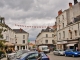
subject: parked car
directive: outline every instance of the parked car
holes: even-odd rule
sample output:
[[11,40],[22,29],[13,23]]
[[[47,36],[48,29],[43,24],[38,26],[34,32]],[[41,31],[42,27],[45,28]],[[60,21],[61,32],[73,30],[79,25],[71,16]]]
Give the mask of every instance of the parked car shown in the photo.
[[[28,52],[24,54],[22,54],[21,56],[17,56],[19,57],[12,59],[15,60],[37,60],[38,54],[38,52],[36,51],[31,51],[29,52]],[[42,52],[41,51],[42,59],[43,60],[49,60],[49,57],[45,54]]]
[[65,51],[61,50],[57,50],[59,49],[53,51],[54,56],[55,55],[64,55]]
[[11,60],[14,59],[14,58],[19,56],[29,51],[30,50],[19,50],[13,53],[7,54],[7,60]]
[[43,46],[39,46],[39,48],[42,52],[46,53],[50,53],[50,50],[48,46],[46,45],[41,45]]
[[80,51],[76,51],[72,49],[69,49],[65,51],[65,56],[74,56],[72,57],[80,56]]
[[4,51],[0,51],[0,59],[4,58],[5,56],[6,58],[6,55]]

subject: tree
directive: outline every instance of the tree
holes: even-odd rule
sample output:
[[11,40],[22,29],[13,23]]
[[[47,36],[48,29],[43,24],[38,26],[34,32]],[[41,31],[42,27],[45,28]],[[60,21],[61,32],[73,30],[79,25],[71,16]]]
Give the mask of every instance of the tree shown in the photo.
[[2,41],[0,41],[0,48],[3,49],[4,47],[4,45]]

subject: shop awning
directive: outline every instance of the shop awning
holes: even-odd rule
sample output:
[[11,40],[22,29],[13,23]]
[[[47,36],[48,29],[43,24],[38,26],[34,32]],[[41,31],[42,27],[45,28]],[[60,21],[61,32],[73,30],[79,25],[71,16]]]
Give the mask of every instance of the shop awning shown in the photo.
[[67,46],[74,46],[76,44],[67,44]]
[[15,45],[9,42],[5,42],[7,43],[5,43],[3,44],[9,46],[13,46]]

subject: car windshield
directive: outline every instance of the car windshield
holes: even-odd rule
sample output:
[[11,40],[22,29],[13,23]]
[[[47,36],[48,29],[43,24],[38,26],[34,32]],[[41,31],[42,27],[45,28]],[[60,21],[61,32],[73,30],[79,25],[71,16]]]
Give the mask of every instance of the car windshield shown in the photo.
[[[21,55],[21,59],[30,54],[31,53],[33,52],[28,52],[26,53],[25,53]],[[45,56],[46,56],[46,53],[45,55],[42,51],[41,53],[42,57]],[[34,52],[32,53],[37,53],[38,55],[38,52]]]
[[29,54],[30,53],[25,53],[21,55],[21,58],[23,58]]
[[20,50],[16,52],[16,55],[17,57],[29,51],[25,50]]
[[42,50],[44,50],[48,49],[48,47],[43,47]]

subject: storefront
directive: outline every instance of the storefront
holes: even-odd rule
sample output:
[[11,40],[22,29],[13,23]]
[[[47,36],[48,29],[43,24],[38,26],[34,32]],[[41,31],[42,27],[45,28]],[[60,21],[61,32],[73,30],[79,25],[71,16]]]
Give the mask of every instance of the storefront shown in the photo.
[[73,39],[75,40],[67,40],[67,45],[66,45],[68,49],[75,49],[75,51],[78,47],[78,39]]
[[66,50],[68,48],[66,47],[67,41],[58,41],[57,44],[57,49]]

